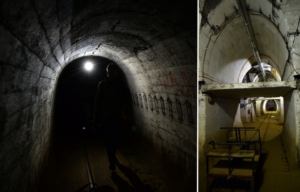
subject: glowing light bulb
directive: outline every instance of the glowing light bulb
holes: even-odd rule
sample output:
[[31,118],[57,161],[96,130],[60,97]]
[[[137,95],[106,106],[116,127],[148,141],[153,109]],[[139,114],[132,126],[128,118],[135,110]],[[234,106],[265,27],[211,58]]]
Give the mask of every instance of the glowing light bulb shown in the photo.
[[84,67],[87,71],[91,71],[93,68],[93,64],[90,62],[86,62],[84,66]]

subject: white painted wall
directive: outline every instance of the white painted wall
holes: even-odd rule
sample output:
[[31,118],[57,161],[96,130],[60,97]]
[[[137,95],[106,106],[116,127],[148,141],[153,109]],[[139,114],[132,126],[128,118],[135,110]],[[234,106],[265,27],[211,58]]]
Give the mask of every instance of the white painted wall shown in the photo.
[[[252,50],[241,15],[237,15],[226,23],[225,27],[221,29],[221,32],[216,35],[212,35],[210,26],[206,25],[202,27],[199,37],[199,79],[203,81],[203,75],[207,85],[208,84],[237,83],[242,81],[242,79],[249,69],[250,69],[254,59]],[[291,22],[287,22],[286,17],[292,17],[284,12],[293,8],[287,4],[283,10],[275,10],[279,17],[274,19],[275,23],[279,23],[279,30],[266,18],[259,14],[249,16],[252,21],[255,36],[261,56],[262,62],[268,63],[277,70],[279,75],[283,75],[283,71],[288,55],[286,45],[280,33],[285,34],[289,31]],[[217,119],[218,113],[225,113],[225,110],[218,109],[218,106],[213,106],[201,101],[202,95],[199,99],[199,146],[200,158],[204,163],[205,145],[206,139],[217,138],[219,133],[217,127],[219,120]],[[238,7],[235,0],[221,0],[214,9],[210,11],[207,17],[210,25],[219,26],[224,20],[224,15],[228,15],[234,11],[234,6]],[[289,111],[289,119],[285,121],[285,126],[289,127],[286,132],[288,142],[296,142],[295,139],[292,141],[288,140],[290,136],[294,138],[296,134],[295,123],[291,123],[290,121],[297,118],[297,114],[290,111],[286,107],[286,97],[283,102],[280,102],[280,112],[281,120],[284,120],[283,115]],[[247,0],[247,4],[250,4],[250,7],[259,10],[260,8],[265,15],[272,15],[272,4],[267,0]],[[294,52],[292,56],[292,61],[300,61],[300,56],[297,55],[300,49],[300,39],[296,38],[294,47],[293,48]],[[246,122],[247,116],[247,105],[244,109],[238,107],[236,116],[239,112],[241,121]],[[261,101],[256,103],[256,112],[257,116],[263,115],[263,106],[265,106],[266,102]],[[287,73],[284,79],[291,78],[294,73],[289,67]],[[297,68],[300,62],[294,65]],[[290,38],[291,43],[295,38]],[[217,116],[212,119],[211,115]],[[287,146],[292,146],[292,144],[287,144]],[[234,123],[237,122],[235,117]],[[284,111],[282,110],[284,104]],[[253,112],[253,106],[251,106]]]
[[[242,17],[236,16],[228,21],[227,25],[216,35],[211,35],[211,30],[209,25],[205,25],[201,30],[200,37],[201,46],[199,48],[199,56],[201,61],[200,76],[204,73],[206,77],[205,81],[212,83],[233,83],[242,82],[242,79],[247,72],[251,68],[251,64],[256,59],[254,59],[252,50]],[[268,63],[274,67],[281,75],[288,55],[285,43],[280,33],[287,34],[288,26],[281,11],[278,11],[280,26],[280,32],[277,29],[267,18],[259,14],[251,14],[250,17],[261,57],[262,62]],[[211,25],[220,25],[224,20],[224,14],[228,15],[234,11],[233,7],[236,6],[236,1],[230,0],[223,0],[217,7],[208,14],[208,19]],[[246,1],[250,3],[252,8],[260,6],[264,14],[272,14],[272,7],[271,3],[266,0],[262,1]],[[271,7],[270,10],[266,7]]]
[[220,127],[232,127],[235,125],[240,124],[241,121],[237,118],[238,112],[238,108],[239,100],[230,99],[222,98],[215,98],[215,103],[213,104],[208,103],[207,96],[201,95],[199,99],[200,103],[200,108],[205,110],[199,110],[199,122],[198,120],[199,126],[199,152],[200,150],[199,158],[200,162],[205,162],[205,155],[211,148],[206,144],[210,141],[213,140],[217,142],[226,142],[226,130],[220,130]]
[[279,123],[284,123],[284,114],[285,114],[284,110],[285,112],[284,107],[284,98],[282,97],[280,97],[279,101],[279,105],[278,109],[280,110],[279,116],[280,118],[279,119]]
[[243,127],[243,123],[242,122],[241,117],[240,102],[237,107],[237,110],[236,115],[234,120],[234,124],[233,127]]
[[258,100],[260,101],[256,101],[255,106],[256,104],[256,115],[259,117],[263,115],[261,109],[262,101]]
[[266,114],[267,112],[266,107],[267,101],[266,99],[263,103],[263,113]]
[[288,93],[284,98],[284,106],[285,118],[283,131],[282,136],[284,143],[285,148],[286,150],[289,163],[290,169],[294,169],[298,168],[298,154],[297,154],[300,149],[299,144],[299,118],[300,108],[299,95],[299,91],[295,90],[295,91]]
[[280,120],[281,112],[280,104],[280,100],[276,100],[278,99],[274,100],[276,104],[276,110],[277,108],[276,113],[276,117],[278,120],[279,121]]

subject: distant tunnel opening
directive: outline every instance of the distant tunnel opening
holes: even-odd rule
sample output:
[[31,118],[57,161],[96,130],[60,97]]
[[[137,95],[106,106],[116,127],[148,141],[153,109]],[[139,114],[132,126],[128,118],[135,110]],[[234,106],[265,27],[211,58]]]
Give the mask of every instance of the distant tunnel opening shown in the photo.
[[[107,76],[106,68],[109,63],[114,63],[110,60],[102,57],[83,57],[75,60],[68,64],[62,71],[59,77],[57,84],[55,95],[53,122],[53,139],[70,139],[81,134],[82,127],[84,127],[90,131],[90,134],[97,134],[97,130],[94,126],[92,121],[95,108],[95,100],[97,89],[99,82],[104,80]],[[118,67],[118,74],[117,78],[124,82],[127,94],[122,96],[129,102],[128,106],[132,106],[128,88],[124,73]],[[90,62],[94,65],[92,71],[87,71],[84,67],[85,62]],[[123,125],[132,124],[131,118],[127,116]],[[132,114],[132,108],[127,108],[128,113]],[[125,127],[124,129],[128,130],[129,128]],[[126,122],[130,120],[130,124]]]
[[273,100],[268,100],[266,104],[266,111],[277,111],[277,105],[275,101]]
[[[48,163],[41,178],[40,186],[46,186],[52,191],[63,191],[64,187],[57,183],[53,175],[59,180],[63,180],[66,189],[76,191],[80,189],[77,187],[89,181],[85,163],[90,162],[92,173],[96,179],[96,183],[101,184],[107,182],[99,179],[101,173],[101,178],[110,178],[109,163],[106,150],[107,140],[103,125],[98,126],[92,121],[95,107],[95,98],[97,94],[98,83],[107,78],[107,72],[106,68],[109,63],[114,63],[110,60],[102,57],[94,57],[82,57],[71,62],[62,70],[57,82],[54,100],[52,132],[50,153],[48,159]],[[118,150],[120,145],[128,146],[129,139],[134,137],[133,133],[132,108],[132,102],[125,76],[121,69],[117,67],[118,74],[116,78],[123,82],[126,90],[122,96],[127,100],[126,117],[124,114],[120,127],[118,138],[121,140],[117,142]],[[93,68],[90,72],[84,68],[85,62],[89,62],[93,64]],[[87,150],[88,162],[85,158],[84,148]],[[99,171],[94,167],[99,167],[106,171]],[[77,186],[74,188],[74,180],[77,180]],[[107,183],[110,187],[116,185],[112,183]],[[118,158],[118,161],[122,162],[124,161]]]
[[[196,187],[196,166],[197,130],[196,126],[197,86],[197,2],[188,3],[180,1],[122,1],[63,1],[26,1],[22,4],[15,1],[6,1],[2,3],[0,14],[2,23],[0,28],[1,40],[1,94],[1,140],[0,147],[4,154],[0,158],[3,168],[0,178],[6,185],[0,186],[0,191],[18,191],[20,187],[26,191],[34,191],[43,165],[52,160],[48,158],[52,144],[61,141],[70,146],[67,154],[63,151],[57,158],[56,170],[62,167],[77,167],[79,173],[87,174],[80,170],[85,168],[80,155],[75,156],[83,150],[71,150],[76,148],[81,149],[80,143],[71,143],[72,138],[76,138],[76,131],[82,127],[81,103],[84,98],[93,98],[87,89],[94,93],[101,78],[87,84],[82,83],[89,78],[83,70],[71,78],[71,85],[63,85],[62,79],[68,68],[76,65],[85,56],[98,56],[113,61],[124,75],[130,90],[133,111],[132,117],[134,124],[127,133],[141,139],[134,144],[152,159],[154,168],[163,168],[161,175],[168,179],[177,191],[190,191]],[[48,175],[49,180],[57,180],[57,174]],[[64,158],[71,160],[66,165],[58,160]],[[65,176],[61,183],[70,178],[64,172],[60,174]],[[65,191],[73,191],[66,185]],[[74,80],[81,75],[81,80]],[[91,106],[95,99],[90,99]],[[98,174],[102,172],[97,166]],[[99,153],[95,147],[95,155]],[[80,182],[89,180],[82,178]],[[171,171],[166,174],[168,167]],[[156,186],[155,189],[164,187]],[[58,149],[62,146],[56,145]],[[191,105],[186,104],[187,100]]]

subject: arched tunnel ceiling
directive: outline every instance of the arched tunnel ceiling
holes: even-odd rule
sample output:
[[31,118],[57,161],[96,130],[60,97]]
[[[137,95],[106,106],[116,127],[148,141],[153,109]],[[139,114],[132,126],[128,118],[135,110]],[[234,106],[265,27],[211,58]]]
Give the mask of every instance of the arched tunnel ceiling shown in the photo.
[[[88,0],[84,1],[76,0],[12,0],[10,1],[0,1],[0,110],[1,115],[0,126],[4,128],[0,130],[0,159],[2,163],[0,179],[8,184],[2,187],[4,191],[17,191],[16,186],[27,186],[31,185],[39,172],[50,142],[51,124],[51,114],[57,80],[63,68],[77,58],[94,55],[106,58],[115,62],[124,72],[131,93],[161,97],[165,100],[169,99],[174,103],[178,100],[182,105],[183,121],[160,114],[135,106],[136,114],[140,115],[137,123],[145,129],[145,134],[155,144],[158,151],[172,151],[174,165],[182,166],[187,177],[183,176],[188,182],[190,170],[195,170],[196,163],[196,136],[195,132],[196,122],[196,89],[197,21],[197,1],[191,2],[167,0],[162,1],[158,0]],[[15,168],[14,162],[21,158],[25,160]],[[185,107],[185,102],[191,103],[191,108]],[[189,115],[193,115],[194,123],[191,123]],[[189,109],[194,111],[188,113]],[[13,186],[14,181],[18,182]],[[18,138],[16,143],[14,138]]]
[[[25,90],[30,96],[32,90],[36,94],[41,91],[51,94],[58,76],[64,66],[79,57],[91,55],[101,56],[112,60],[118,64],[124,72],[127,78],[132,92],[160,93],[190,97],[196,98],[195,89],[196,81],[196,4],[188,4],[181,1],[111,1],[84,1],[72,0],[54,1],[50,0],[40,1],[1,1],[0,34],[1,47],[0,56],[1,65],[6,67],[2,69],[1,84],[1,90],[3,101],[12,100],[9,94],[14,93],[23,104],[13,107],[6,107],[9,115],[13,114],[24,106],[30,106],[29,101],[23,99]],[[146,50],[134,50],[139,47],[146,48]]]
[[[200,46],[199,54],[200,60],[200,78],[202,78],[204,72],[205,80],[210,83],[241,83],[244,76],[251,67],[254,58],[252,49],[243,18],[238,10],[238,6],[236,0],[215,0],[213,1],[205,1],[202,11],[203,16],[199,41],[204,46]],[[294,1],[281,3],[279,8],[278,2],[272,4],[271,1],[250,1],[246,1],[248,8],[248,12],[252,24],[257,45],[262,61],[271,65],[282,75],[289,55],[287,47],[290,47],[290,43],[295,37],[288,38],[288,33],[297,28],[291,29],[290,24],[299,19],[299,14],[292,17],[289,13],[293,11],[291,6],[299,6],[300,4]]]
[[[1,3],[1,32],[8,34],[4,41],[9,41],[9,39],[16,39],[27,48],[26,51],[41,62],[45,64],[42,71],[44,76],[54,79],[58,71],[65,65],[74,59],[86,55],[99,55],[110,59],[116,62],[125,72],[128,77],[139,78],[138,74],[145,73],[165,67],[170,67],[188,65],[195,65],[196,43],[195,45],[196,31],[196,20],[195,13],[190,10],[196,11],[195,4],[187,4],[179,1],[175,3],[172,1],[113,1],[53,1],[44,1],[6,1]],[[147,48],[147,50],[133,51],[137,47]],[[8,62],[3,55],[3,61]],[[150,79],[147,84],[151,84]],[[168,62],[164,61],[168,58]],[[5,55],[9,57],[12,55]]]

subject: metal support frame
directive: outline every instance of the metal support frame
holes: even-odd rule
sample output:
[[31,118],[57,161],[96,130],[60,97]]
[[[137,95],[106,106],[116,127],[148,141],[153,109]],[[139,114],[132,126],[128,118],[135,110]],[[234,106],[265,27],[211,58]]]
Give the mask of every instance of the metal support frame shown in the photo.
[[263,78],[265,82],[267,81],[266,76],[258,50],[255,40],[254,35],[253,29],[250,20],[250,18],[247,12],[246,5],[244,0],[237,0],[237,3],[242,16],[246,27],[247,33],[249,37],[251,44],[254,56],[260,68]]

